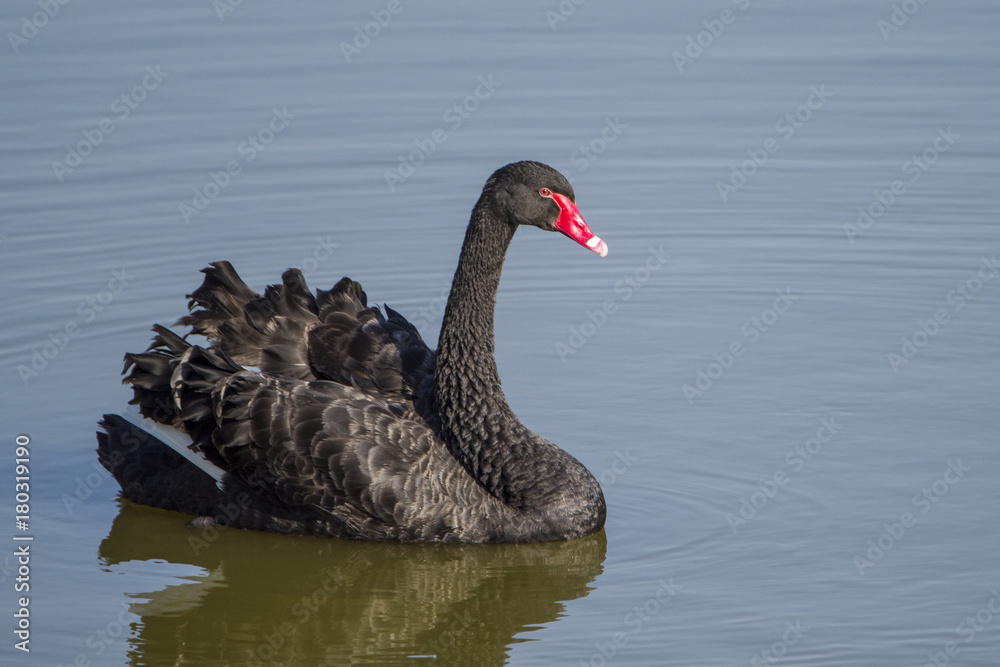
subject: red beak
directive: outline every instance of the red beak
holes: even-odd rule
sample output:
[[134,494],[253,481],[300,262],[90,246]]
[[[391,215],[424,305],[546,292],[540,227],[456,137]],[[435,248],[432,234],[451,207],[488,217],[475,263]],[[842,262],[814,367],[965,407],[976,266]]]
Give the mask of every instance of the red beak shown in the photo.
[[565,196],[557,193],[552,193],[551,198],[556,202],[560,209],[560,214],[555,224],[555,229],[604,258],[608,252],[607,244],[593,233],[583,219],[575,203]]

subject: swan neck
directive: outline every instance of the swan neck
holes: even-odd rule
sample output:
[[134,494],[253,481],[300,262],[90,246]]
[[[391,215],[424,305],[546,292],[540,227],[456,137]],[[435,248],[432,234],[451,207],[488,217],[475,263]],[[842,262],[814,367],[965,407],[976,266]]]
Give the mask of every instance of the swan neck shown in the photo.
[[485,192],[473,211],[454,278],[440,333],[435,370],[435,410],[442,436],[451,451],[469,472],[497,497],[507,500],[512,490],[505,487],[502,471],[504,462],[525,440],[524,428],[514,415],[503,394],[494,354],[494,322],[496,298],[506,253],[516,228],[499,213],[498,209]]

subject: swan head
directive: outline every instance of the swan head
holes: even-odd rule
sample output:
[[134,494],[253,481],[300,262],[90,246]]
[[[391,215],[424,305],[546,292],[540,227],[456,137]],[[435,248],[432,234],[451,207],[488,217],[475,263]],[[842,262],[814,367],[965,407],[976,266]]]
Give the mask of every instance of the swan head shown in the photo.
[[487,182],[484,192],[492,192],[512,224],[534,226],[547,231],[557,231],[603,257],[607,255],[608,249],[607,244],[592,232],[577,207],[572,186],[562,174],[545,164],[531,161],[523,161],[507,165],[496,171]]

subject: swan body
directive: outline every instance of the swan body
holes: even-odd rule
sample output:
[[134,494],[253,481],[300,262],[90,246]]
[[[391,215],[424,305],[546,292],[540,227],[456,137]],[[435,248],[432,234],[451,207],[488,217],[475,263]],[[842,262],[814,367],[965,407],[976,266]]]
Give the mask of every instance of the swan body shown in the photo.
[[105,415],[99,435],[99,460],[121,484],[123,496],[138,503],[197,515],[201,522],[277,532],[388,541],[453,542],[536,542],[571,539],[601,530],[607,511],[598,481],[575,458],[522,425],[504,398],[494,357],[494,308],[504,257],[517,226],[528,225],[563,233],[603,257],[608,247],[590,231],[578,212],[572,187],[557,171],[537,162],[518,162],[499,169],[487,182],[472,213],[443,320],[437,351],[429,349],[413,326],[395,310],[370,306],[361,285],[345,277],[330,290],[309,291],[300,271],[292,269],[260,295],[249,288],[227,261],[204,268],[205,280],[190,296],[190,313],[177,322],[209,340],[208,346],[195,345],[160,324],[148,351],[125,355],[125,382],[132,386],[139,414]]

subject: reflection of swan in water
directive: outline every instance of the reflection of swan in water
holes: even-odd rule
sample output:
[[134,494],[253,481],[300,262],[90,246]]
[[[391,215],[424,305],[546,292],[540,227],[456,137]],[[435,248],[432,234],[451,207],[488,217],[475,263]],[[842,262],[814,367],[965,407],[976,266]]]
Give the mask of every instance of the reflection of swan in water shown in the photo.
[[208,573],[205,579],[184,577],[162,591],[138,596],[149,600],[130,609],[142,618],[130,652],[131,664],[215,665],[293,665],[408,664],[416,657],[437,658],[433,665],[504,665],[510,645],[527,639],[518,635],[560,618],[564,602],[583,597],[602,568],[606,545],[604,532],[575,541],[526,545],[409,545],[283,537],[233,529],[194,529],[184,516],[125,504],[100,548],[101,563],[110,567],[127,562],[159,559],[199,567]]

